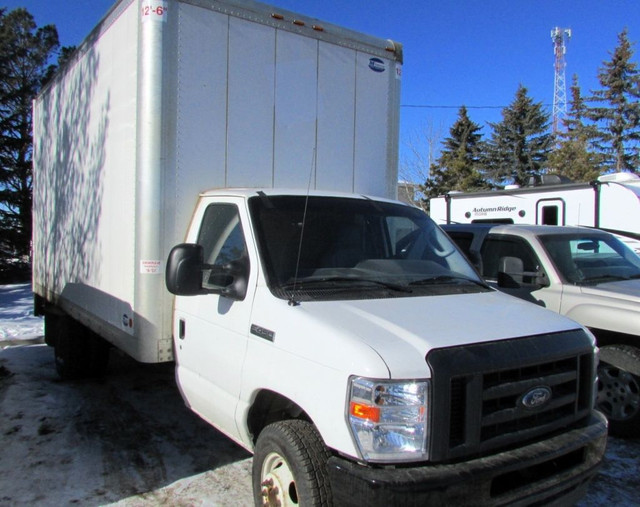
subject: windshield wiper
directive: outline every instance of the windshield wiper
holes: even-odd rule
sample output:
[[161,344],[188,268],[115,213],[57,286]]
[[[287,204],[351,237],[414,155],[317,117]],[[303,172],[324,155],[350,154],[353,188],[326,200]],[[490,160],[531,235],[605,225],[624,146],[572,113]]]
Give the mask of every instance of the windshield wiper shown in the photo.
[[286,283],[281,286],[285,289],[293,289],[314,287],[334,283],[366,283],[381,286],[397,292],[404,292],[409,293],[414,292],[410,288],[404,285],[397,284],[374,279],[357,277],[339,276],[328,276],[330,277],[313,278],[309,278],[298,280],[295,282]]
[[461,283],[459,282],[470,283],[485,288],[490,288],[489,285],[482,281],[476,280],[462,276],[444,275],[438,275],[432,277],[416,280],[408,284],[411,286],[418,286],[444,284],[451,282]]

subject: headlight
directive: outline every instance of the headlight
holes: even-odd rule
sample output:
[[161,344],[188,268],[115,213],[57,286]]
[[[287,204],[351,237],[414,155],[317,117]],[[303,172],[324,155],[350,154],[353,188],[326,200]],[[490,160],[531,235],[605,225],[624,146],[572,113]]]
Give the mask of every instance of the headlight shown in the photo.
[[419,461],[427,458],[428,443],[427,438],[428,423],[429,381],[396,381],[376,380],[353,376],[350,381],[350,386],[347,411],[350,428],[362,457],[365,461],[394,462]]

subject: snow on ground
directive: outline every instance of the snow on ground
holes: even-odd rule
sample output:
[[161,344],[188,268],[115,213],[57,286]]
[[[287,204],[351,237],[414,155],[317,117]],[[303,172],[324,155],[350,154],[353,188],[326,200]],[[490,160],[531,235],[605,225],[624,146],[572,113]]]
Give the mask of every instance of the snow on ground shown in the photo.
[[9,285],[0,286],[0,341],[5,346],[11,344],[25,343],[41,339],[43,335],[43,319],[38,317],[33,317],[33,297],[29,285],[25,284]]
[[[113,505],[128,507],[164,505],[221,506],[251,505],[251,458],[249,454],[201,420],[184,406],[174,381],[171,364],[141,365],[114,350],[108,377],[102,380],[62,383],[56,376],[52,350],[41,343],[42,320],[31,315],[31,293],[28,285],[0,286],[0,505]],[[627,441],[611,438],[600,475],[591,484],[588,495],[579,505],[583,507],[640,505],[640,441]]]
[[103,380],[61,382],[56,375],[52,349],[42,344],[43,320],[32,316],[32,297],[29,285],[0,286],[0,506],[55,505],[76,504],[86,506],[116,504],[120,506],[191,505],[223,506],[252,505],[250,454],[203,421],[185,407],[174,381],[173,364],[141,365],[115,350],[112,351],[109,375]]

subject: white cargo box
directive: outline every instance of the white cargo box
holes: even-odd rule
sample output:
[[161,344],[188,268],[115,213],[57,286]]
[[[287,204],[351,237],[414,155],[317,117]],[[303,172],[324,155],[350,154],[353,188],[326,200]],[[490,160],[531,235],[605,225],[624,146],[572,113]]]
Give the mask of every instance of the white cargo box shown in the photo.
[[34,101],[34,292],[54,303],[140,361],[154,362],[172,359],[171,324],[171,298],[164,286],[164,262],[171,246],[182,241],[199,193],[212,187],[292,187],[355,192],[394,198],[397,179],[399,97],[402,53],[399,44],[361,34],[252,1],[226,0],[117,1],[63,69]]

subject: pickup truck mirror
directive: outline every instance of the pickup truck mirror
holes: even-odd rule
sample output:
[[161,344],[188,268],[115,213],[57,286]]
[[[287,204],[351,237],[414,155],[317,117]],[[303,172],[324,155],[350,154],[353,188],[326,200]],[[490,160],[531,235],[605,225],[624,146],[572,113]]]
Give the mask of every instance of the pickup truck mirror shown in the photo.
[[246,257],[221,265],[209,265],[203,263],[203,249],[201,245],[184,243],[175,246],[168,256],[165,278],[167,289],[175,295],[190,296],[205,294],[219,294],[232,300],[243,300],[246,295],[249,270],[249,263]]
[[[545,273],[541,270],[531,272],[525,271],[522,259],[515,257],[507,256],[500,258],[499,262],[497,279],[499,287],[506,288],[519,288],[525,286],[539,288],[549,285]],[[525,278],[533,279],[529,282],[525,282]]]

